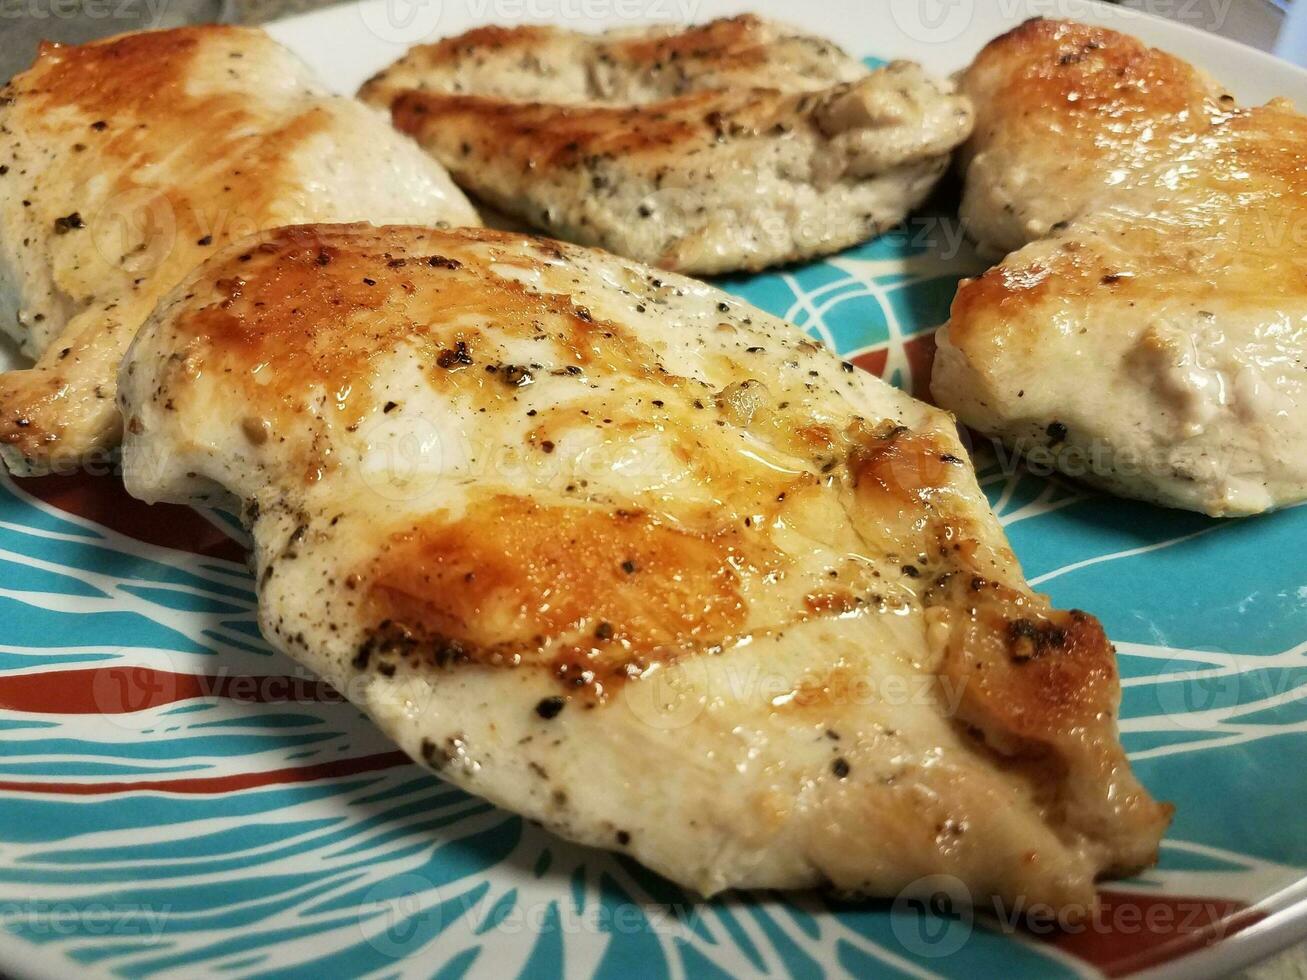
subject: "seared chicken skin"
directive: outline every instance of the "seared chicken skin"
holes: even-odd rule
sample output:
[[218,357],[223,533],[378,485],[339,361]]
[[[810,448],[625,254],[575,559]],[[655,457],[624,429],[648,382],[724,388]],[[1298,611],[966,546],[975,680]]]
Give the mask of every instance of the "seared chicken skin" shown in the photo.
[[36,366],[0,375],[0,455],[15,472],[42,472],[72,465],[116,445],[120,428],[113,387],[121,354],[160,296],[224,243],[268,227],[317,219],[479,224],[476,214],[440,166],[361,104],[331,95],[313,79],[301,61],[257,29],[207,26],[121,36],[80,46],[45,45],[33,66],[0,91],[0,328],[12,334]]
[[940,340],[931,387],[937,401],[976,429],[1007,441],[1042,466],[1052,466],[1121,494],[1218,515],[1250,514],[1307,498],[1307,239],[1294,231],[1307,221],[1307,120],[1284,101],[1244,109],[1188,64],[1116,32],[1070,23],[1032,20],[987,46],[961,80],[977,107],[978,129],[968,146],[963,216],[971,232],[993,249],[1021,248],[981,277],[962,283]]
[[1097,878],[1150,864],[1169,815],[1134,779],[1115,736],[1118,684],[1111,645],[1091,615],[1057,611],[1029,590],[976,481],[948,416],[841,362],[797,330],[706,285],[583,248],[490,230],[377,229],[354,225],[273,230],[221,252],[163,301],[126,356],[120,378],[127,488],[145,501],[196,501],[229,492],[241,501],[253,534],[261,626],[270,642],[317,671],[366,710],[406,751],[459,785],[587,844],[624,851],[671,879],[708,894],[730,886],[791,888],[827,883],[844,892],[889,896],[936,872],[957,875],[976,897],[1089,907]]
[[673,33],[666,27],[591,36],[546,27],[486,28],[415,50],[363,86],[360,97],[389,109],[396,127],[414,136],[466,188],[503,211],[561,237],[676,270],[704,274],[753,269],[837,251],[895,225],[925,197],[947,166],[950,152],[971,130],[968,102],[913,64],[899,61],[873,73],[826,41],[800,35],[756,17],[743,16]]

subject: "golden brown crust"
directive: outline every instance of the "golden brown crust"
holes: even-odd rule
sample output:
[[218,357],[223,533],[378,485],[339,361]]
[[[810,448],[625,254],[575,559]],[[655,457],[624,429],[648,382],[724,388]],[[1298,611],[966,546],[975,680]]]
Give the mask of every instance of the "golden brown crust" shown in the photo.
[[[719,19],[672,33],[665,37],[646,37],[612,41],[604,48],[611,56],[631,64],[654,67],[687,62],[703,62],[718,70],[752,71],[766,66],[773,58],[770,45],[776,40],[776,31],[756,15],[744,14],[735,17]],[[694,75],[694,68],[682,68],[687,75]]]
[[1296,318],[1307,297],[1307,241],[1297,230],[1307,218],[1307,119],[1282,100],[1251,108],[1241,107],[1190,65],[1118,32],[1067,22],[1037,20],[1025,24],[990,43],[964,75],[963,86],[976,103],[979,124],[966,152],[971,161],[967,198],[983,230],[1006,226],[996,212],[1030,206],[1030,238],[1060,209],[1065,219],[1052,225],[1049,237],[1018,250],[981,276],[961,282],[952,305],[946,340],[984,378],[1042,365],[1051,330],[1125,344],[1128,326],[1152,317],[1202,323],[1216,314],[1232,320]]
[[[922,874],[958,873],[978,895],[1035,893],[1056,904],[1092,901],[1092,876],[1104,866],[1136,866],[1154,848],[1166,817],[1132,777],[1112,731],[1118,685],[1103,630],[1088,615],[1059,613],[1026,587],[946,416],[859,375],[792,329],[701,284],[574,246],[498,232],[353,225],[280,230],[218,256],[159,309],[124,371],[129,479],[148,494],[206,492],[212,479],[239,490],[255,520],[262,622],[272,641],[412,719],[425,711],[419,751],[434,765],[453,735],[483,777],[533,758],[515,724],[557,723],[559,754],[627,763],[621,747],[687,743],[686,763],[715,784],[721,772],[740,777],[723,838],[710,833],[708,850],[777,848],[781,869],[762,881],[809,884],[807,861],[842,887],[892,893]],[[424,485],[373,460],[414,432],[457,462]],[[649,722],[670,697],[703,711],[672,732]],[[868,690],[892,679],[921,682],[910,703]],[[290,423],[283,432],[214,411],[215,403]],[[159,446],[172,451],[160,476],[148,455]],[[501,356],[512,351],[518,368],[505,380]],[[486,734],[502,725],[502,751]]]
[[[518,385],[531,382],[527,365],[502,364],[483,355],[479,320],[526,340],[544,330],[569,352],[569,363],[577,370],[618,369],[636,377],[657,374],[658,356],[617,324],[599,320],[565,295],[533,291],[517,282],[491,274],[469,255],[469,246],[516,242],[518,237],[487,229],[463,229],[455,236],[428,229],[408,234],[379,234],[375,247],[343,250],[314,226],[294,226],[273,230],[260,244],[234,256],[214,271],[208,302],[187,316],[185,327],[199,341],[194,369],[228,372],[279,427],[291,425],[303,411],[295,397],[307,381],[339,394],[336,407],[346,421],[356,421],[375,407],[367,384],[376,359],[402,343],[416,345],[426,363],[429,381],[444,390],[472,397],[479,407],[493,408],[509,401]],[[540,271],[559,251],[548,239],[535,239],[533,260],[505,254],[503,262],[529,273]],[[396,302],[396,296],[420,296],[413,305],[432,304],[444,313],[439,319],[415,318]],[[347,338],[322,327],[325,322],[364,324]],[[271,384],[253,370],[263,363],[278,365]],[[472,321],[460,324],[459,311],[476,311]]]
[[565,683],[571,680],[571,664],[591,673],[585,685],[603,691],[657,663],[721,646],[744,625],[746,609],[740,582],[781,564],[779,554],[745,540],[739,528],[690,529],[671,525],[646,511],[543,505],[528,498],[498,494],[453,521],[439,519],[395,534],[375,565],[359,574],[369,585],[374,618],[402,625],[418,637],[440,637],[443,652],[456,647],[459,661],[514,666],[538,660],[540,653],[556,646],[551,661]]
[[1192,141],[1182,137],[1171,147],[1179,173],[1159,176],[1155,187],[1145,164],[1138,172],[1140,184],[1099,201],[1102,209],[1074,223],[1034,251],[1015,253],[980,276],[961,282],[951,308],[949,338],[958,348],[981,342],[1002,343],[1017,351],[1034,342],[1051,312],[1082,318],[1092,327],[1095,308],[1161,302],[1182,295],[1255,309],[1300,302],[1307,296],[1307,250],[1295,229],[1307,215],[1307,118],[1280,102],[1260,107],[1225,111],[1204,125],[1204,136]]
[[36,65],[17,80],[17,94],[33,99],[43,108],[70,107],[100,118],[153,112],[170,107],[189,106],[185,85],[198,46],[218,38],[236,45],[249,38],[246,29],[226,26],[204,26],[126,35],[81,45],[67,45],[45,42],[39,48]]
[[1216,94],[1206,77],[1184,61],[1116,31],[1074,22],[1032,19],[987,44],[964,74],[963,87],[976,98],[980,132],[992,125],[1027,128],[1051,125],[1059,138],[1059,152],[1108,157],[1122,149],[1134,150],[1143,142],[1157,140],[1161,146],[1176,131],[1198,132],[1205,126],[1209,99]]
[[1156,844],[1169,824],[1175,807],[1154,800],[1132,779],[1121,779],[1129,765],[1114,728],[1121,695],[1114,650],[1097,619],[1079,610],[1061,611],[1008,586],[976,576],[950,575],[937,580],[931,594],[933,620],[945,635],[940,678],[961,693],[956,716],[999,758],[1025,772],[1041,790],[1046,808],[1069,827],[1093,837],[1107,833],[1116,851],[1110,873],[1129,875],[1156,861]]
[[[75,464],[116,444],[119,429],[113,401],[118,357],[160,297],[222,245],[270,226],[328,216],[383,219],[392,214],[475,221],[475,215],[441,170],[356,104],[322,90],[300,61],[260,30],[211,25],[125,35],[76,46],[44,44],[33,67],[13,78],[0,103],[0,232],[0,277],[11,269],[13,281],[0,284],[18,310],[18,337],[36,365],[0,377],[0,445],[8,447],[7,460],[36,469]],[[357,175],[384,161],[392,190],[361,187]]]
[[[715,146],[727,135],[733,138],[762,136],[780,124],[791,130],[795,124],[794,104],[803,100],[772,90],[756,90],[703,92],[640,106],[576,106],[510,102],[476,95],[446,95],[410,90],[400,93],[390,106],[395,127],[437,151],[460,181],[476,190],[480,169],[470,154],[503,156],[526,170],[559,171],[611,157],[621,157],[624,166],[634,171],[654,171]],[[809,118],[799,118],[799,125],[816,125]]]
[[[31,460],[65,455],[71,460],[117,441],[112,405],[116,357],[159,296],[223,242],[253,232],[284,185],[281,162],[322,128],[325,117],[307,113],[272,135],[256,132],[261,122],[243,98],[220,92],[199,96],[186,84],[202,46],[226,46],[236,66],[250,44],[268,44],[262,33],[240,28],[207,26],[129,35],[78,46],[43,44],[35,66],[11,81],[0,116],[27,167],[11,167],[7,181],[28,181],[22,219],[36,213],[55,223],[55,239],[44,228],[33,235],[15,224],[10,236],[26,241],[25,249],[50,248],[56,297],[31,297],[26,316],[54,319],[62,301],[77,312],[66,333],[41,353],[34,368],[0,376],[0,440]],[[175,183],[152,176],[164,161]],[[61,235],[58,217],[76,216]],[[42,156],[55,162],[41,171],[35,164]]]

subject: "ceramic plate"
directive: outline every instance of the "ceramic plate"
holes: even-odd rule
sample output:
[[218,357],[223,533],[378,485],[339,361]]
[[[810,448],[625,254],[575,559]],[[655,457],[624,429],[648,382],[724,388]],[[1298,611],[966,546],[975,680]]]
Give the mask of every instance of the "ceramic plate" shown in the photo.
[[[1223,522],[1114,499],[1031,475],[994,454],[977,451],[983,481],[1032,582],[1062,606],[1093,610],[1117,642],[1124,685],[1122,736],[1143,781],[1178,808],[1156,869],[1104,888],[1101,911],[1082,927],[1040,936],[1012,927],[1013,908],[977,915],[944,901],[840,905],[814,895],[736,894],[704,903],[622,858],[574,847],[411,766],[347,704],[260,640],[241,530],[227,514],[144,507],[126,498],[113,474],[0,482],[0,969],[13,975],[500,977],[958,976],[1216,975],[1271,952],[1307,932],[1307,828],[1307,507],[1251,520]],[[900,230],[827,261],[724,283],[733,292],[799,325],[866,369],[920,391],[957,277],[979,269],[944,201]],[[1174,0],[1186,28],[1075,0],[894,0],[863,2],[748,5],[831,37],[867,58],[911,57],[942,73],[962,66],[986,40],[1030,13],[1070,15],[1129,30],[1203,65],[1250,100],[1283,93],[1307,106],[1307,75],[1202,32],[1229,8],[1219,0]],[[418,40],[490,21],[549,20],[583,28],[651,19],[703,20],[745,5],[676,0],[383,0],[278,23],[273,31],[344,92]]]

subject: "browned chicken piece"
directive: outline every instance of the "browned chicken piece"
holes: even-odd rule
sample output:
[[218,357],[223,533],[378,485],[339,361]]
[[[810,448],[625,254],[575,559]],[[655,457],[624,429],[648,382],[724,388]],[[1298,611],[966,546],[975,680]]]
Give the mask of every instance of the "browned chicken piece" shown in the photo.
[[369,80],[363,89],[364,96],[412,88],[455,94],[475,94],[512,101],[572,104],[621,104],[654,102],[702,91],[736,88],[774,88],[786,91],[814,91],[866,77],[867,67],[829,41],[747,14],[689,27],[667,24],[590,34],[550,26],[484,27],[431,44],[414,47],[401,59]]
[[988,273],[960,285],[948,324],[941,331],[931,388],[938,402],[981,432],[1002,438],[1036,461],[1122,494],[1221,516],[1254,513],[1307,498],[1307,239],[1294,231],[1307,223],[1307,120],[1283,100],[1245,109],[1190,65],[1122,34],[1078,24],[1037,19],[988,44],[960,82],[977,106],[978,129],[966,148],[965,222],[980,242],[997,249],[1019,248]]
[[257,29],[208,26],[127,35],[78,46],[45,45],[33,66],[0,91],[0,328],[12,334],[36,366],[0,375],[0,457],[15,472],[43,472],[77,465],[116,446],[121,428],[113,394],[120,354],[161,295],[224,243],[266,227],[311,220],[411,221],[480,224],[474,211],[440,166],[360,103],[329,94],[295,56]]
[[950,152],[971,130],[968,102],[909,62],[896,62],[873,73],[829,43],[757,18],[745,16],[672,32],[667,26],[593,36],[550,28],[486,28],[415,50],[363,86],[360,97],[391,110],[394,123],[447,166],[460,184],[496,207],[556,235],[680,271],[705,274],[750,269],[826,254],[873,236],[898,222],[923,199],[947,167]]
[[969,233],[988,251],[1004,254],[1045,236],[1064,223],[1122,199],[1123,191],[1147,184],[1157,193],[1158,169],[1173,165],[1182,144],[1211,129],[1214,119],[1233,107],[1233,99],[1195,67],[1124,34],[1083,24],[1036,19],[989,43],[960,77],[960,87],[974,102],[975,130],[958,155],[967,182],[961,212]]
[[845,364],[793,327],[704,284],[580,247],[488,230],[312,226],[265,233],[218,254],[162,303],[125,358],[120,389],[127,488],[145,500],[191,501],[227,490],[243,501],[255,544],[260,623],[267,639],[356,700],[401,747],[457,784],[579,841],[628,853],[669,878],[708,894],[730,887],[796,888],[826,883],[851,894],[892,895],[935,873],[957,875],[974,896],[1088,910],[1098,875],[1127,873],[1152,862],[1169,814],[1135,781],[1115,733],[1119,688],[1112,649],[1093,616],[1056,610],[1029,589],[973,474],[949,416]]

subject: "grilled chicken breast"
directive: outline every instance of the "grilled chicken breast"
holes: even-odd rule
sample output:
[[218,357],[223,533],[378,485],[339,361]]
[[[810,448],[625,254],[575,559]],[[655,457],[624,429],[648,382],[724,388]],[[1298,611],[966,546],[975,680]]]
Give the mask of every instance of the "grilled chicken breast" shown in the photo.
[[679,271],[707,274],[762,267],[833,252],[873,236],[898,222],[925,197],[947,166],[950,153],[971,131],[968,102],[909,62],[897,62],[872,73],[832,45],[748,15],[679,31],[661,27],[591,36],[545,27],[486,28],[417,49],[363,86],[360,97],[390,110],[396,127],[414,136],[466,188],[500,209],[553,234]]
[[849,893],[891,895],[936,872],[957,875],[973,894],[1088,908],[1096,877],[1150,864],[1169,815],[1133,778],[1114,732],[1119,691],[1111,646],[1091,615],[1057,611],[1027,587],[946,415],[841,362],[797,330],[706,285],[583,248],[491,230],[375,229],[357,225],[292,228],[265,233],[218,254],[161,303],[126,356],[120,378],[127,488],[145,501],[191,501],[234,494],[253,532],[261,625],[270,642],[311,667],[364,708],[405,750],[454,782],[582,842],[626,852],[676,881],[708,894],[727,887],[796,887],[827,883]]
[[1245,109],[1186,63],[1112,31],[1070,23],[1033,20],[988,45],[961,80],[979,112],[976,133],[968,147],[963,217],[978,239],[997,249],[1020,247],[987,273],[961,285],[939,341],[932,384],[935,399],[972,427],[1011,443],[1034,461],[1127,495],[1219,516],[1254,513],[1307,498],[1307,241],[1297,230],[1307,219],[1307,120],[1284,101]]
[[208,26],[127,35],[79,46],[45,45],[33,66],[0,92],[0,327],[12,334],[36,366],[0,375],[0,455],[15,472],[42,472],[67,466],[116,445],[120,427],[113,390],[120,355],[159,297],[224,243],[271,226],[317,219],[479,224],[476,214],[440,166],[360,103],[328,94],[296,57],[256,29]]

